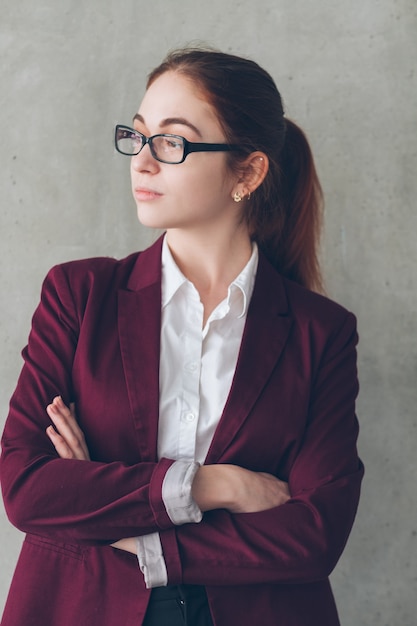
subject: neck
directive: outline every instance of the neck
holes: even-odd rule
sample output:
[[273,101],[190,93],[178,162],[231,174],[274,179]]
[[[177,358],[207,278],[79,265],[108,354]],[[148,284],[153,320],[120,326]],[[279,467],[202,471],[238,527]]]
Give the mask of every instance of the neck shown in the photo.
[[194,285],[199,293],[201,301],[205,308],[205,320],[211,312],[226,296],[229,285],[239,274],[245,266],[250,258],[252,251],[252,245],[246,227],[241,225],[232,233],[225,232],[212,237],[206,233],[192,234],[183,230],[175,229],[168,230],[166,235],[168,244],[175,261],[182,272]]

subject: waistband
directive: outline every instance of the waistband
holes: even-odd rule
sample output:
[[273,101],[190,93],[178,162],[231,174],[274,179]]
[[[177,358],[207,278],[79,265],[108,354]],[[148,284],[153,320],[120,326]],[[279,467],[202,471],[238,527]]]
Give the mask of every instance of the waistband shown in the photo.
[[196,585],[170,585],[163,587],[159,587],[152,589],[151,599],[156,601],[161,600],[175,599],[188,600],[203,597],[206,599],[206,592],[204,586]]

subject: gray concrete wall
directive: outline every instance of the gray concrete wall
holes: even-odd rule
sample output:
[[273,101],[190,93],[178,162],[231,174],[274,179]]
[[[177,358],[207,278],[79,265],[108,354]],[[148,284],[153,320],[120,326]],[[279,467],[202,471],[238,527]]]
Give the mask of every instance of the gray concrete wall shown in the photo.
[[[254,2],[234,0],[115,0],[80,2],[73,0],[0,0],[0,185],[1,288],[0,331],[1,420],[21,367],[20,350],[26,341],[31,315],[38,299],[41,281],[50,266],[60,261],[99,254],[122,256],[149,243],[154,235],[136,224],[135,209],[129,193],[128,162],[112,152],[113,124],[130,120],[140,101],[145,75],[169,49],[193,40],[204,40],[225,50],[253,57],[273,74],[284,97],[288,115],[303,125],[311,140],[327,199],[323,256],[329,295],[357,313],[361,338],[359,354],[362,387],[358,407],[362,426],[360,448],[367,470],[358,519],[347,548],[332,578],[343,626],[411,626],[416,623],[417,554],[416,425],[417,318],[416,108],[417,6],[416,0],[258,0]],[[1,510],[0,610],[4,601],[22,538],[9,524]]]

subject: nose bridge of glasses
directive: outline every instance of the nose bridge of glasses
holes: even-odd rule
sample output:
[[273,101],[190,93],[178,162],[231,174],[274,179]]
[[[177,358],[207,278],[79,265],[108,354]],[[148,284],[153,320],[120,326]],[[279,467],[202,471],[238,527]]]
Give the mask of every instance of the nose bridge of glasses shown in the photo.
[[156,145],[154,145],[154,142],[155,138],[158,138],[158,135],[154,135],[149,137],[147,137],[143,135],[143,144],[142,149],[147,143],[151,154],[154,159],[159,160],[157,154]]
[[148,143],[150,153],[153,158],[158,161],[161,160],[158,154],[158,141],[162,138],[166,136],[162,134],[156,134],[148,137],[142,133],[137,133],[141,138],[141,146],[139,152],[141,152],[145,147]]
[[143,152],[143,150],[146,146],[148,143],[150,154],[155,160],[155,155],[154,150],[152,144],[152,137],[148,137],[144,135],[144,134],[137,131],[136,132],[136,136],[141,139],[140,140],[140,145],[138,150],[135,154],[136,156]]

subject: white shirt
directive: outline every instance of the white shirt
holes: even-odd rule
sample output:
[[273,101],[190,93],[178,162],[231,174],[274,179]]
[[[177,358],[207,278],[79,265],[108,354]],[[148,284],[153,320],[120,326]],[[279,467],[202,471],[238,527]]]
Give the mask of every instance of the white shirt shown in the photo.
[[[214,309],[203,328],[203,306],[194,285],[186,279],[174,261],[165,238],[162,250],[162,304],[160,366],[160,407],[158,437],[158,456],[176,460],[166,474],[163,485],[162,496],[169,516],[175,525],[201,521],[203,515],[191,497],[191,487],[194,476],[200,464],[204,462],[229,393],[235,370],[248,308],[253,290],[258,261],[258,251],[255,243],[250,260],[239,275],[229,286],[227,297]],[[137,539],[138,559],[147,587],[163,586],[167,584],[166,568],[158,532]]]

